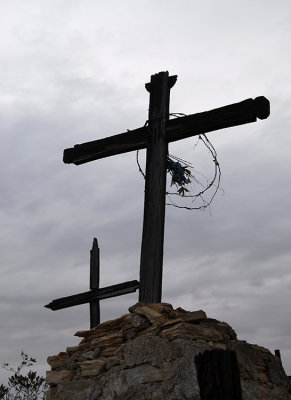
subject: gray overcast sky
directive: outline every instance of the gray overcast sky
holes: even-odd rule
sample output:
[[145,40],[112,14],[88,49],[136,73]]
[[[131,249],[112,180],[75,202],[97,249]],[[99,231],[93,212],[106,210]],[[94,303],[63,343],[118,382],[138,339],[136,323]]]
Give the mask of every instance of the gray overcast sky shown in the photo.
[[[217,150],[222,173],[221,188],[211,207],[211,212],[193,212],[167,207],[164,263],[163,300],[190,310],[202,309],[211,317],[228,322],[236,331],[239,338],[268,347],[272,352],[279,347],[287,374],[291,375],[291,346],[290,331],[291,273],[290,150],[291,0],[235,0],[178,1],[134,0],[97,2],[92,0],[53,0],[44,2],[33,0],[0,1],[0,133],[1,137],[0,202],[0,243],[1,249],[0,280],[0,362],[16,362],[21,350],[37,358],[40,374],[47,370],[46,358],[78,342],[73,336],[75,331],[88,328],[89,320],[88,304],[54,312],[42,307],[53,299],[89,290],[89,253],[94,235],[98,238],[101,251],[101,286],[138,278],[142,226],[144,181],[137,168],[134,152],[97,161],[78,167],[62,163],[62,150],[79,143],[119,133],[142,126],[147,118],[148,95],[143,86],[152,74],[165,70],[178,75],[178,80],[171,92],[171,112],[195,113],[263,95],[271,101],[271,116],[266,120],[207,134]],[[192,138],[170,145],[170,152],[192,162],[197,171],[211,177],[212,166],[202,146],[194,147],[198,139]],[[105,300],[101,304],[102,320],[112,319],[126,312],[138,297],[136,293],[118,298]]]

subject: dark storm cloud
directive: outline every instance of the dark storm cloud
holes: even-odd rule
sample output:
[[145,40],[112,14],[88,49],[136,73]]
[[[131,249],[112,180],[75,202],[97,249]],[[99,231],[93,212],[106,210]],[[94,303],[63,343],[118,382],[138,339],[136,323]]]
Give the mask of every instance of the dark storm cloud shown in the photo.
[[[265,121],[208,134],[217,151],[222,171],[221,190],[211,206],[211,212],[188,212],[168,207],[166,213],[163,300],[188,309],[204,309],[210,316],[232,324],[239,337],[272,349],[280,347],[286,371],[290,374],[290,324],[289,311],[291,279],[290,274],[290,140],[290,29],[287,16],[290,12],[289,2],[241,2],[235,5],[224,2],[201,5],[187,1],[183,8],[172,1],[162,2],[110,2],[101,6],[91,1],[41,5],[34,1],[23,4],[17,1],[1,5],[1,16],[5,15],[1,30],[0,132],[1,136],[0,205],[1,296],[0,300],[1,330],[1,361],[14,361],[22,348],[38,359],[42,374],[47,367],[45,358],[79,342],[73,336],[74,331],[89,327],[88,305],[53,312],[42,307],[55,298],[89,290],[89,252],[94,235],[98,238],[101,251],[101,286],[138,278],[142,226],[144,181],[138,170],[134,152],[109,158],[78,167],[61,163],[63,149],[79,143],[119,133],[142,126],[147,119],[148,95],[144,87],[151,74],[166,69],[180,76],[171,94],[171,111],[195,113],[263,94],[271,100],[271,116]],[[170,145],[170,152],[194,163],[197,171],[211,177],[213,170],[207,154],[198,146],[194,151],[195,138]],[[101,305],[101,320],[114,318],[126,312],[128,307],[137,301],[138,293],[104,301]],[[139,154],[144,168],[144,154]]]

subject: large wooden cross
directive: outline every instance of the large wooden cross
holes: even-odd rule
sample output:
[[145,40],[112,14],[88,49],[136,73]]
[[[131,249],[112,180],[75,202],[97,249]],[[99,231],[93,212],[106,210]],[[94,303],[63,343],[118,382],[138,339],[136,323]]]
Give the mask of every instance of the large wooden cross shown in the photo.
[[168,72],[161,72],[151,76],[151,81],[144,86],[150,94],[148,125],[137,129],[102,139],[76,145],[72,148],[64,149],[63,162],[77,165],[114,155],[145,148],[147,148],[143,228],[140,265],[139,300],[146,303],[161,302],[162,289],[163,251],[165,208],[166,178],[168,147],[168,143],[204,133],[256,121],[258,119],[266,119],[270,113],[270,105],[268,100],[262,96],[212,110],[175,119],[169,120],[169,108],[170,90],[176,82],[178,76],[169,76]]

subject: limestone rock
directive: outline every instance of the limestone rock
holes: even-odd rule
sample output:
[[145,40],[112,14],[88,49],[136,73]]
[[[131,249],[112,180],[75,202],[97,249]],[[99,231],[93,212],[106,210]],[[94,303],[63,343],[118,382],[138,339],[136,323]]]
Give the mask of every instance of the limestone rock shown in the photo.
[[47,360],[48,364],[51,366],[52,370],[61,369],[63,369],[65,366],[67,358],[67,354],[66,352],[62,352],[58,354],[59,355],[48,357]]
[[[69,384],[59,385],[56,387],[51,387],[47,394],[46,400],[54,400],[57,398],[60,400],[84,400],[89,398],[89,394],[91,391],[91,381],[87,379],[82,380],[72,381]],[[95,393],[98,394],[98,390],[95,390]],[[101,388],[100,391],[101,394]]]
[[147,318],[144,317],[136,313],[134,313],[130,315],[131,325],[132,323],[133,327],[137,328],[137,330],[139,330],[147,328],[150,324]]
[[96,376],[101,374],[105,369],[106,362],[102,359],[97,359],[95,360],[89,360],[81,362],[77,362],[77,366],[78,364],[81,368],[81,374],[83,377],[88,376]]
[[181,353],[175,344],[170,344],[158,336],[146,336],[148,335],[138,337],[134,340],[126,344],[125,345],[123,351],[123,364],[125,368],[128,368],[144,364],[150,364],[156,367],[162,368],[164,362],[169,361],[174,358],[179,356],[182,357]]
[[[153,323],[163,318],[163,315],[159,312],[152,308],[147,305],[143,306],[137,306],[135,309],[135,313],[146,317],[151,323]],[[166,317],[165,318],[166,320]]]
[[116,345],[120,345],[123,341],[123,335],[122,331],[115,331],[117,332],[110,333],[105,336],[101,337],[95,338],[91,341],[91,345],[93,345],[97,347],[111,347]]
[[235,331],[226,323],[207,317],[204,311],[187,311],[181,308],[174,309],[169,303],[146,304],[138,303],[129,308],[129,313],[114,320],[104,322],[91,330],[80,331],[75,334],[82,338],[79,345],[67,348],[65,352],[47,358],[52,370],[47,372],[47,383],[52,386],[47,395],[47,400],[188,400],[201,400],[195,361],[197,355],[207,350],[233,350],[236,354],[239,366],[243,400],[291,400],[290,384],[279,359],[265,348],[238,340]]
[[198,310],[200,311],[188,312],[182,314],[182,319],[187,322],[197,322],[199,321],[207,318],[206,315],[206,313],[202,310]]
[[110,357],[106,358],[105,363],[106,361],[106,370],[108,370],[113,366],[119,365],[120,363],[120,358],[117,356],[112,356],[114,357]]
[[204,320],[199,324],[194,324],[187,322],[179,322],[169,327],[165,325],[161,333],[161,337],[169,340],[172,340],[179,337],[187,339],[195,338],[196,339],[202,339],[208,341],[219,341],[223,342],[224,340],[235,339],[236,336],[232,329],[225,323],[215,323],[211,320]]
[[164,378],[163,374],[161,370],[152,366],[148,364],[143,364],[138,366],[124,371],[124,375],[127,382],[128,386],[133,386],[137,383],[141,383],[160,382],[164,380]]
[[92,360],[96,359],[100,354],[101,352],[101,348],[96,348],[96,349],[82,353],[79,357],[76,357],[79,361]]
[[73,378],[75,374],[75,372],[71,370],[62,370],[58,371],[47,371],[46,374],[46,380],[47,384],[52,385],[54,385],[71,381]]
[[123,345],[119,345],[110,347],[109,346],[102,349],[101,354],[102,357],[110,357],[119,354],[123,347]]

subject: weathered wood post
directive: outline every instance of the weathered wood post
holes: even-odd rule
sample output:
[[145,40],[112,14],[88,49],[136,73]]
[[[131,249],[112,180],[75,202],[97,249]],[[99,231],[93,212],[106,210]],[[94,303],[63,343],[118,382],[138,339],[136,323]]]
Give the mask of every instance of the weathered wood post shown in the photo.
[[148,123],[148,131],[149,135],[148,140],[146,166],[143,230],[141,251],[139,301],[147,303],[152,303],[161,302],[162,286],[163,252],[164,238],[165,204],[166,182],[167,157],[168,153],[168,143],[166,139],[166,123],[169,119],[169,112],[170,90],[175,83],[178,76],[169,76],[167,70],[151,76],[151,82],[145,85],[150,94],[149,114]]
[[198,354],[195,358],[196,367],[198,380],[200,391],[201,400],[242,400],[242,396],[239,367],[237,360],[236,353],[231,350],[217,350],[219,349],[202,352]]
[[[98,239],[94,238],[93,243],[92,249],[90,251],[90,289],[99,289],[100,273],[100,252],[97,240]],[[100,304],[99,300],[90,302],[90,328],[91,329],[100,324]]]

